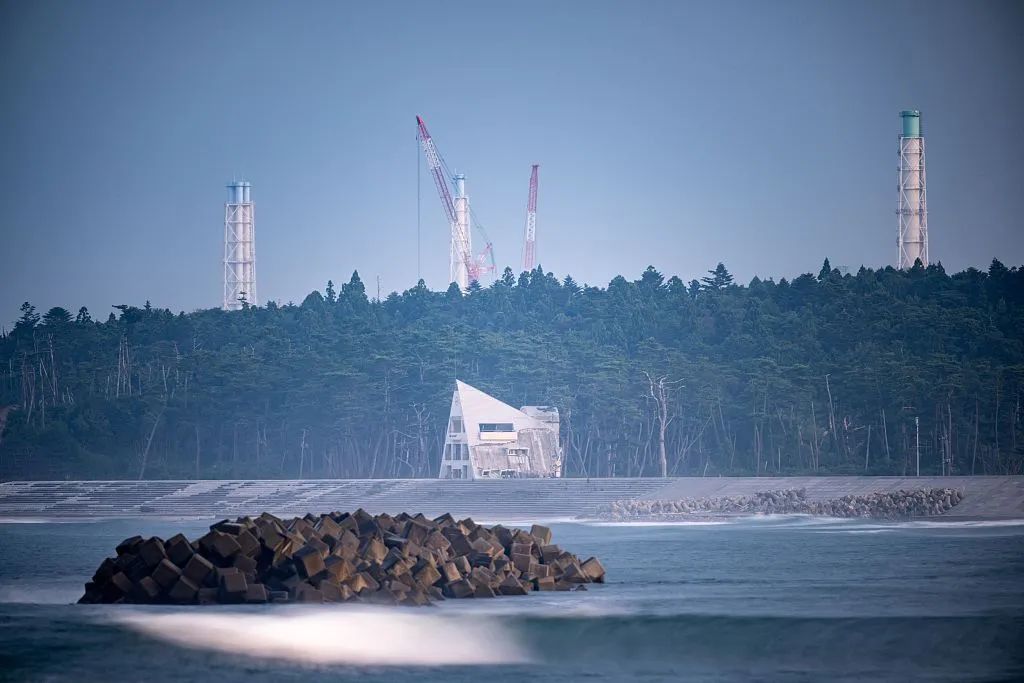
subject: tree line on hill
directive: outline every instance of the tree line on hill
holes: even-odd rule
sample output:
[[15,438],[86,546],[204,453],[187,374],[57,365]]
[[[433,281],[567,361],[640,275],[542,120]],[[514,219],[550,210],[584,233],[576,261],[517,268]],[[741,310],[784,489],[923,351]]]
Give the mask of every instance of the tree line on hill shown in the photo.
[[686,283],[649,267],[634,281],[618,276],[602,289],[536,270],[516,276],[509,268],[493,285],[431,292],[423,283],[380,300],[369,299],[357,272],[337,291],[332,283],[295,304],[178,313],[152,307],[119,306],[103,321],[58,307],[41,315],[26,302],[13,329],[0,338],[0,478],[287,478],[436,477],[456,377],[514,405],[554,405],[560,410],[566,476],[589,477],[856,474],[925,474],[1003,474],[1024,472],[1021,396],[1024,389],[1024,269],[993,262],[986,272],[974,268],[950,275],[939,265],[842,273],[826,261],[818,274],[738,285],[722,263],[700,280]]

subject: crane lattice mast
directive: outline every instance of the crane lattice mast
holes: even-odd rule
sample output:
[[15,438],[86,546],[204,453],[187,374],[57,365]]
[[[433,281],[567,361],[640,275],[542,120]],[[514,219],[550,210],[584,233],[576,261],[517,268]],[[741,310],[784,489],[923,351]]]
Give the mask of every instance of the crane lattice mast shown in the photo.
[[532,167],[529,188],[523,262],[524,271],[531,271],[535,268],[536,254],[536,206],[538,183],[538,165],[534,164]]

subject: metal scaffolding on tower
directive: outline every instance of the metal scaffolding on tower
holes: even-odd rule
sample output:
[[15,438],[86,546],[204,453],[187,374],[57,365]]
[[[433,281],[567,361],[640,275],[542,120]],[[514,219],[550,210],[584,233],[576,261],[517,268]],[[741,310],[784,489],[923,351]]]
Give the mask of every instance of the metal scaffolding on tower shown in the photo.
[[536,264],[536,207],[538,184],[538,164],[533,164],[531,172],[529,186],[523,260],[523,270],[532,271]]
[[925,142],[921,132],[920,111],[901,111],[902,133],[899,139],[898,218],[898,269],[911,269],[919,259],[925,267],[929,264],[929,251],[925,159]]
[[225,205],[224,232],[224,277],[222,306],[224,310],[239,310],[248,305],[258,305],[255,268],[254,229],[254,205],[250,198],[251,183],[244,181],[234,181],[228,185],[228,199]]

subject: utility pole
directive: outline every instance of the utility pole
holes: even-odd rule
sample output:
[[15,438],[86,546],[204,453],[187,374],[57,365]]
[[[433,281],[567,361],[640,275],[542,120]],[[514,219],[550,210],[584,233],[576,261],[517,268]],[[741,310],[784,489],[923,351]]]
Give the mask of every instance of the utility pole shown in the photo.
[[916,476],[920,478],[920,442],[919,421],[919,417],[915,417],[915,427],[916,443],[915,447],[916,453]]

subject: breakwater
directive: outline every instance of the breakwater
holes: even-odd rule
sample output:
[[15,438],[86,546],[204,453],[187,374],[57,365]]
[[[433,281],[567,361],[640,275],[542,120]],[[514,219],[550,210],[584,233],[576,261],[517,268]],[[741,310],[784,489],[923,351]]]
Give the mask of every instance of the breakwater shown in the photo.
[[686,498],[675,500],[620,500],[601,506],[596,513],[600,518],[614,520],[659,519],[728,514],[805,514],[821,516],[848,518],[902,519],[944,514],[963,501],[963,493],[953,488],[936,488],[906,491],[878,492],[862,495],[849,495],[829,500],[810,500],[805,489],[794,489],[757,492],[751,495],[701,498]]
[[116,556],[105,559],[85,587],[80,603],[187,604],[292,602],[312,603],[362,601],[387,604],[422,605],[447,598],[491,598],[501,595],[526,595],[529,591],[580,590],[589,582],[603,583],[605,572],[599,560],[592,557],[584,561],[553,543],[550,528],[534,524],[529,531],[497,525],[487,528],[468,518],[458,521],[448,513],[432,520],[420,514],[372,515],[360,509],[353,513],[335,513],[282,520],[268,513],[211,524],[209,532],[191,543],[182,533],[169,538],[133,536],[116,546]]

